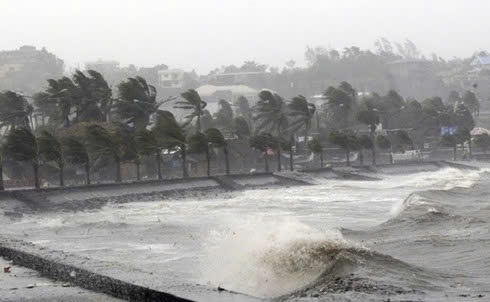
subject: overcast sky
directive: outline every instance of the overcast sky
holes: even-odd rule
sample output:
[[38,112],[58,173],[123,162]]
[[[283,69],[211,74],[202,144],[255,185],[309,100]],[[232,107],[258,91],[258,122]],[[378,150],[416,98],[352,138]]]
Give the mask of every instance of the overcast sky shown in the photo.
[[22,45],[44,46],[64,60],[69,67],[99,58],[119,60],[123,66],[132,63],[138,66],[150,66],[163,63],[173,68],[195,69],[202,74],[218,66],[232,64],[239,65],[246,60],[253,60],[273,66],[282,67],[287,60],[294,59],[299,65],[304,64],[304,53],[307,45],[339,48],[355,45],[364,48],[372,48],[376,39],[382,36],[394,41],[412,40],[426,55],[435,52],[446,59],[455,56],[469,56],[476,50],[490,49],[490,0],[351,0],[347,1],[313,0],[137,0],[0,0],[0,49],[15,49]]

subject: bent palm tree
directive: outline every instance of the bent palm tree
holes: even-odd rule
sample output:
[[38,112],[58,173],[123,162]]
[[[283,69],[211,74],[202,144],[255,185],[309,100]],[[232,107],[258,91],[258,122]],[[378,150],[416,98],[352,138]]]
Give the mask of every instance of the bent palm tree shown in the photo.
[[283,129],[286,129],[288,125],[287,110],[286,112],[287,107],[282,97],[277,94],[271,92],[267,90],[262,90],[259,94],[259,100],[255,107],[255,113],[254,120],[259,122],[259,123],[255,130],[257,131],[261,131],[267,128],[272,132],[275,132],[278,136],[282,134]]
[[189,146],[188,151],[191,153],[197,153],[195,154],[203,153],[205,154],[207,163],[207,175],[209,178],[210,174],[210,160],[209,143],[207,139],[206,135],[200,132],[197,132],[193,134],[188,138],[188,144]]
[[0,127],[10,128],[11,129],[17,127],[23,127],[28,129],[32,128],[29,122],[30,117],[33,112],[33,107],[30,105],[25,97],[19,94],[8,90],[0,93]]
[[34,180],[35,188],[40,188],[39,177],[39,153],[38,144],[36,138],[29,129],[25,128],[15,128],[8,133],[4,147],[7,156],[17,161],[30,161],[32,165],[34,174]]
[[55,162],[58,167],[59,171],[59,182],[60,186],[64,186],[64,165],[65,167],[64,151],[61,142],[52,134],[45,130],[38,136],[37,140],[39,148],[39,153],[40,157],[46,162]]
[[322,168],[324,167],[323,160],[323,147],[321,144],[320,140],[316,137],[307,142],[307,147],[309,150],[311,152],[318,155],[319,153],[320,157],[320,167]]
[[129,78],[118,85],[119,94],[119,98],[115,100],[114,106],[116,115],[128,124],[132,124],[134,128],[138,130],[146,128],[150,121],[151,115],[155,113],[163,102],[156,102],[156,90],[154,86],[147,84],[146,80],[138,76],[134,78]]
[[187,169],[186,157],[187,153],[187,147],[186,136],[183,128],[176,120],[174,116],[171,112],[167,111],[159,111],[157,114],[157,119],[155,124],[152,129],[156,136],[159,141],[165,149],[172,150],[179,150],[182,158],[182,163],[183,177],[185,178],[189,177]]
[[161,165],[162,157],[162,152],[164,147],[158,139],[154,132],[146,129],[142,129],[137,131],[135,136],[136,144],[138,150],[138,154],[145,156],[155,156],[157,164],[157,169],[158,179],[162,179]]
[[86,129],[86,134],[87,144],[89,151],[93,158],[100,158],[105,156],[109,157],[113,159],[116,165],[116,175],[115,179],[117,183],[122,181],[121,174],[121,164],[123,155],[122,152],[119,139],[109,130],[101,126],[97,125],[89,125]]
[[[363,150],[372,150],[374,149],[374,145],[373,141],[370,136],[366,135],[362,135],[358,138],[359,146],[359,155],[360,165],[363,166],[364,164],[364,159]],[[374,152],[373,155],[374,157]]]
[[218,129],[214,128],[208,128],[204,133],[206,136],[208,141],[211,145],[211,146],[219,148],[223,148],[223,151],[225,159],[225,167],[226,175],[230,175],[229,151],[228,144],[225,139],[223,135]]
[[249,138],[249,143],[250,147],[261,152],[263,154],[264,158],[265,172],[269,172],[268,157],[268,156],[267,152],[269,148],[277,146],[276,145],[276,141],[275,137],[268,133],[259,133],[261,134],[254,135]]
[[185,92],[181,94],[181,95],[184,100],[176,102],[175,109],[193,110],[190,114],[185,117],[190,124],[195,117],[197,119],[196,124],[196,131],[199,132],[201,131],[201,117],[204,113],[204,109],[207,105],[207,103],[203,101],[197,91],[193,89],[190,89]]
[[297,95],[299,96],[293,98],[291,102],[287,105],[290,111],[288,114],[289,116],[293,117],[294,121],[290,124],[289,129],[292,129],[293,132],[304,126],[305,142],[309,141],[308,140],[308,135],[311,128],[312,121],[315,115],[316,108],[314,104],[308,103],[306,98],[301,95]]
[[85,171],[86,180],[86,184],[91,184],[90,175],[90,160],[88,151],[85,145],[77,138],[73,136],[69,136],[68,137],[64,137],[61,141],[63,148],[64,154],[66,161],[72,164],[77,165],[84,165]]

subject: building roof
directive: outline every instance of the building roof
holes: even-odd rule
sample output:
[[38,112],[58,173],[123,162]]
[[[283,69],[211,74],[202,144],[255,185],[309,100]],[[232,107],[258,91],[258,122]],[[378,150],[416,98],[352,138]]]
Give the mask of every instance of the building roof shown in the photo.
[[401,59],[393,61],[387,64],[395,65],[398,64],[430,64],[431,62],[431,61],[424,59],[409,58],[407,59]]
[[207,85],[203,85],[196,89],[197,92],[202,96],[211,96],[217,92],[220,91],[230,91],[234,94],[238,94],[247,95],[256,94],[259,92],[258,91],[245,85],[229,85],[221,86]]
[[472,66],[481,65],[490,65],[490,56],[477,56],[471,63]]

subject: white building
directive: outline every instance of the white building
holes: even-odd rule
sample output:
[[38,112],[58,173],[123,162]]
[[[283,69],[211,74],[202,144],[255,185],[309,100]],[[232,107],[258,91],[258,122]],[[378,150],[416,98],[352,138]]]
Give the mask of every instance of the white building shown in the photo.
[[167,70],[162,70],[158,71],[158,76],[159,86],[163,87],[164,88],[182,88],[184,85],[184,76],[185,72],[183,70],[177,69],[169,69]]
[[237,99],[242,96],[248,99],[250,106],[253,106],[258,100],[258,90],[249,87],[244,85],[231,85],[225,86],[203,85],[196,89],[202,99],[208,103],[206,109],[210,111],[211,114],[216,112],[218,109],[218,104],[219,100],[223,99],[230,102],[233,105]]

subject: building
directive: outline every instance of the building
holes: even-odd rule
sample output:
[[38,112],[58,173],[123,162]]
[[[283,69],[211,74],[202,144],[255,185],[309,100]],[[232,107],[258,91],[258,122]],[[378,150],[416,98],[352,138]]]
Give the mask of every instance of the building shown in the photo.
[[481,71],[482,70],[490,70],[490,56],[477,56],[470,64],[474,69],[475,70]]
[[183,88],[183,87],[185,83],[185,73],[183,70],[179,69],[168,69],[166,70],[159,70],[158,73],[158,83],[160,87],[170,89],[176,89]]
[[204,101],[208,103],[206,109],[212,114],[218,111],[218,104],[219,100],[223,99],[231,103],[231,104],[235,103],[240,96],[245,96],[248,100],[251,107],[258,101],[258,90],[249,87],[244,85],[215,86],[213,85],[204,85],[197,88],[196,90]]
[[23,46],[16,50],[0,51],[0,90],[9,90],[20,91],[24,93],[31,94],[43,89],[46,85],[46,80],[50,78],[58,78],[63,75],[64,67],[64,62],[53,54],[48,52],[45,48],[39,50],[32,46]]
[[88,70],[94,70],[102,74],[109,74],[117,72],[120,68],[120,65],[118,61],[110,60],[104,60],[98,59],[100,60],[85,63],[85,69]]
[[268,76],[268,72],[256,71],[244,71],[242,72],[234,72],[220,73],[214,74],[209,76],[208,80],[210,84],[215,85],[245,85],[256,88],[266,87],[266,80]]

